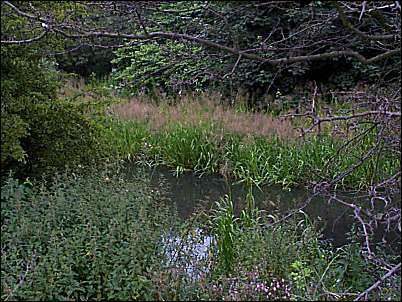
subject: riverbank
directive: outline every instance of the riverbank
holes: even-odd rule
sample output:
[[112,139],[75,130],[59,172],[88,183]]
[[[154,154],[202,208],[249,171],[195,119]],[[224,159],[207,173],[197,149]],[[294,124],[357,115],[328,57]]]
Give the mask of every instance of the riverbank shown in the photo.
[[[336,249],[320,240],[321,236],[315,224],[302,212],[281,223],[272,224],[272,217],[261,211],[247,212],[236,219],[233,204],[229,196],[217,200],[211,212],[207,213],[201,210],[184,221],[178,219],[174,201],[167,197],[165,184],[161,181],[157,189],[151,186],[147,174],[140,170],[127,178],[122,174],[122,167],[110,165],[86,170],[83,174],[68,172],[55,174],[50,180],[21,183],[9,176],[2,186],[2,300],[51,300],[55,299],[80,300],[102,300],[106,299],[127,300],[257,300],[338,300],[354,298],[382,275],[382,271],[373,271],[370,265],[365,262],[360,250],[360,245],[352,233],[348,244]],[[370,293],[370,298],[384,300],[398,300],[400,296],[400,276],[388,279],[385,287]],[[205,242],[209,243],[208,256],[195,263],[192,254]],[[187,267],[200,274],[196,278],[188,272]]]
[[[287,188],[315,183],[324,180],[333,180],[366,154],[367,150],[375,145],[375,130],[369,132],[366,137],[353,144],[345,145],[345,140],[339,137],[340,133],[347,134],[338,129],[336,133],[332,127],[322,128],[320,135],[314,134],[302,138],[294,128],[304,126],[303,121],[277,118],[261,112],[249,112],[243,107],[224,107],[216,102],[200,98],[183,101],[170,106],[165,102],[154,104],[137,99],[113,106],[108,112],[112,117],[108,125],[107,139],[119,158],[145,162],[150,165],[163,165],[171,167],[178,175],[185,171],[193,171],[198,174],[211,173],[218,173],[232,180],[254,185],[277,184]],[[368,187],[377,180],[393,175],[400,167],[400,159],[385,152],[379,156],[367,160],[344,178],[337,186],[346,189],[359,189]],[[349,139],[357,134],[348,131]]]

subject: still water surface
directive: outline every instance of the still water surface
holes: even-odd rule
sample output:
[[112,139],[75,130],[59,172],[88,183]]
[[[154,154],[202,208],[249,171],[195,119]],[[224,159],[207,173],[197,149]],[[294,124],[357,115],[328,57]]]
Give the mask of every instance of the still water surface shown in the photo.
[[[185,173],[179,177],[175,176],[170,168],[162,167],[144,168],[133,165],[128,167],[128,174],[132,173],[141,169],[141,173],[146,173],[151,180],[151,186],[158,189],[161,185],[167,188],[168,198],[175,202],[179,216],[183,219],[189,218],[200,206],[207,207],[211,207],[218,200],[226,194],[230,194],[234,203],[235,211],[238,215],[245,205],[244,202],[246,198],[247,188],[242,184],[228,185],[224,178],[218,175],[205,175],[201,177],[192,173]],[[312,199],[308,206],[303,209],[307,214],[323,228],[323,236],[327,239],[332,241],[335,246],[340,246],[347,243],[347,234],[350,230],[354,221],[353,212],[349,209],[337,203],[328,203],[327,199],[318,196]],[[261,190],[254,186],[253,193],[256,205],[259,209],[263,209],[270,213],[278,214],[283,213],[302,205],[308,196],[309,192],[305,189],[301,188],[292,189],[291,191],[285,190],[278,186],[262,186]],[[356,197],[348,197],[353,198],[353,202],[356,202]],[[377,238],[381,240],[380,233]]]
[[[179,177],[175,176],[171,169],[165,167],[141,168],[135,165],[128,165],[126,174],[128,175],[139,170],[150,178],[152,187],[157,189],[162,185],[167,191],[168,198],[175,202],[180,218],[187,219],[200,207],[211,208],[215,202],[226,194],[230,194],[234,202],[235,214],[243,208],[247,192],[247,188],[242,184],[229,185],[224,178],[218,175],[205,175],[201,177],[192,173],[185,173]],[[303,211],[322,228],[323,239],[331,241],[335,247],[348,243],[347,233],[351,231],[354,222],[353,211],[337,203],[328,203],[327,199],[318,196],[313,199]],[[186,270],[188,274],[194,276],[194,268],[197,262],[205,260],[213,244],[213,237],[203,232],[198,228],[193,231],[193,238],[181,238],[175,234],[168,234],[162,239],[168,262],[177,262],[177,257],[184,254],[191,259],[187,263]],[[264,186],[260,188],[254,187],[253,192],[256,205],[259,209],[263,209],[270,213],[279,214],[284,213],[303,204],[309,193],[306,189],[300,188],[292,189],[291,191],[285,190],[278,186]],[[379,242],[386,239],[390,246],[401,240],[398,234],[388,234],[385,239],[383,230],[379,229],[374,235],[375,241]],[[187,241],[198,241],[191,246],[186,245]],[[356,197],[350,196],[348,198],[356,202]]]

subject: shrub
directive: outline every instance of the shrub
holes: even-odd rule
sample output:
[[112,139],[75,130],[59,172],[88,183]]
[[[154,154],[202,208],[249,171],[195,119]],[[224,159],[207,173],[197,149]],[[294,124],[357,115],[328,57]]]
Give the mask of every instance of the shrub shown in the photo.
[[150,282],[150,273],[161,263],[162,255],[160,242],[162,231],[175,225],[174,213],[169,208],[161,188],[153,192],[149,190],[148,182],[142,175],[124,181],[103,166],[98,171],[92,170],[85,176],[68,173],[55,175],[52,181],[35,182],[33,186],[20,183],[11,177],[6,180],[2,187],[1,213],[2,221],[1,300],[103,300],[108,299],[131,300],[153,299],[153,291]]
[[29,122],[27,112],[29,108],[39,103],[48,101],[55,97],[57,85],[53,74],[43,60],[35,53],[33,49],[7,46],[2,45],[1,50],[1,122],[1,164],[2,168],[16,161],[22,162],[29,156],[22,146],[22,140],[30,135],[29,133],[32,128],[42,126],[39,124],[33,124]]
[[55,100],[39,104],[33,107],[28,113],[27,119],[31,125],[37,125],[40,127],[32,127],[28,137],[23,140],[22,144],[28,155],[29,170],[37,172],[52,167],[61,168],[67,165],[72,165],[80,163],[87,163],[102,156],[103,148],[102,133],[103,129],[100,123],[88,115],[88,106],[85,104],[73,103],[60,100]]
[[46,169],[54,167],[59,168],[77,163],[85,163],[100,156],[102,148],[102,128],[96,119],[90,119],[89,115],[92,105],[81,103],[74,103],[56,99],[58,75],[51,62],[41,58],[33,47],[18,48],[2,46],[1,51],[1,96],[2,100],[1,107],[1,168],[3,173],[10,168],[17,170],[22,174],[33,173],[37,175]]

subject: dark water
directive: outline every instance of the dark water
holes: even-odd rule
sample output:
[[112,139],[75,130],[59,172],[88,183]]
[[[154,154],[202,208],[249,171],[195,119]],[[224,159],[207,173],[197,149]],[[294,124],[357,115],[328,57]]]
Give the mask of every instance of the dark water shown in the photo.
[[[212,207],[217,200],[227,194],[231,195],[235,209],[235,215],[240,213],[241,209],[245,207],[247,188],[241,184],[229,185],[220,175],[207,175],[200,177],[192,173],[186,173],[177,178],[171,169],[164,167],[146,168],[128,164],[126,172],[127,178],[132,174],[145,173],[144,177],[150,178],[152,187],[156,189],[163,187],[163,192],[167,190],[168,198],[175,202],[180,218],[185,219],[200,211],[200,207],[208,209]],[[215,238],[210,234],[199,228],[194,228],[184,235],[172,233],[167,233],[162,236],[161,241],[165,257],[165,264],[168,269],[172,269],[177,272],[184,272],[191,280],[195,280],[209,271],[211,263],[208,259],[216,248]],[[355,221],[352,210],[338,203],[329,204],[324,197],[315,197],[303,210],[322,230],[323,240],[330,241],[336,247],[349,243],[347,233],[352,231],[352,226]],[[294,189],[288,191],[276,186],[265,186],[259,189],[254,186],[253,193],[256,206],[261,209],[278,216],[298,207],[304,203],[310,192],[304,189]],[[389,247],[389,253],[400,252],[400,233],[386,233],[379,227],[374,235],[374,242],[386,242],[385,247]],[[344,200],[358,203],[359,199],[355,196],[343,196]]]
[[[224,178],[218,175],[207,175],[200,177],[192,173],[185,173],[179,177],[175,176],[172,170],[166,167],[140,168],[135,165],[127,166],[127,175],[140,169],[150,177],[151,181],[151,185],[155,187],[164,186],[167,190],[168,197],[176,203],[179,216],[183,219],[190,217],[200,206],[210,208],[218,199],[226,194],[231,194],[235,209],[235,213],[239,213],[242,208],[244,208],[247,189],[243,184],[228,185]],[[353,211],[338,203],[328,203],[327,199],[320,197],[315,197],[303,211],[322,228],[323,239],[332,241],[335,246],[341,246],[348,242],[347,235],[355,221],[353,215]],[[254,187],[253,192],[255,202],[259,209],[264,209],[269,213],[278,214],[282,214],[303,204],[309,193],[306,189],[293,189],[290,191],[284,190],[277,186],[265,186],[260,188]],[[380,227],[374,235],[376,242],[385,241],[390,245],[395,245],[395,242],[400,242],[400,234],[390,233],[384,235],[384,231]],[[351,199],[356,203],[356,196],[345,197]]]

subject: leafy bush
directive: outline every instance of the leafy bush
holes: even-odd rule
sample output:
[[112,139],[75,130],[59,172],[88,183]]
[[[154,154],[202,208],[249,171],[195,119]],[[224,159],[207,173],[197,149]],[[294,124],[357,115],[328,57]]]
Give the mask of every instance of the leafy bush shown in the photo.
[[158,43],[142,44],[138,46],[126,46],[116,51],[116,58],[112,62],[116,65],[116,70],[113,74],[113,80],[115,88],[122,88],[134,95],[141,91],[152,92],[157,88],[170,93],[172,92],[176,93],[191,88],[198,91],[206,87],[209,82],[209,75],[201,71],[212,66],[211,61],[204,58],[194,61],[191,56],[199,57],[203,51],[201,46],[197,45],[189,45],[174,41],[168,41],[162,44]]
[[10,168],[18,169],[22,173],[34,173],[38,175],[46,168],[54,167],[59,168],[69,164],[84,163],[101,155],[102,135],[102,126],[96,120],[89,117],[89,112],[93,106],[85,103],[74,103],[56,99],[58,84],[58,75],[52,63],[41,58],[33,47],[18,48],[2,46],[1,51],[1,95],[2,99],[1,108],[1,167],[3,172]]
[[55,175],[52,181],[37,181],[32,186],[28,183],[22,184],[9,176],[2,186],[1,215],[2,219],[1,300],[103,300],[108,299],[131,300],[154,299],[150,277],[155,267],[159,267],[162,259],[160,240],[164,229],[169,229],[175,225],[175,214],[170,210],[161,187],[151,192],[147,181],[142,175],[124,181],[115,173],[104,167],[99,167],[99,171],[89,170],[86,176],[69,173]]
[[23,162],[28,155],[26,150],[22,147],[22,140],[29,135],[31,128],[38,127],[41,124],[33,124],[29,122],[28,110],[37,104],[48,101],[54,98],[56,94],[57,85],[54,75],[50,70],[49,65],[43,64],[39,56],[35,54],[34,49],[5,46],[2,45],[1,50],[1,121],[1,146],[2,150],[1,155],[1,162],[2,168],[14,161]]
[[[183,90],[216,89],[226,95],[234,96],[240,88],[248,92],[249,100],[252,106],[270,107],[277,91],[287,94],[298,92],[296,87],[306,88],[306,83],[314,81],[331,89],[347,89],[355,86],[359,82],[373,82],[383,77],[391,79],[397,76],[398,69],[392,70],[392,66],[400,65],[400,58],[390,57],[387,64],[362,64],[355,58],[326,57],[320,60],[296,62],[282,65],[278,68],[257,60],[248,60],[208,46],[201,47],[195,43],[183,40],[171,41],[151,39],[134,44],[130,43],[114,52],[117,58],[113,61],[115,67],[114,78],[116,88],[123,88],[133,95],[139,91],[150,92],[156,87],[171,95]],[[380,54],[379,50],[369,47],[368,40],[350,36],[338,17],[330,21],[321,19],[328,14],[337,13],[332,3],[314,2],[299,6],[293,3],[269,4],[261,6],[235,1],[229,1],[224,3],[216,2],[208,4],[208,9],[204,9],[202,3],[192,2],[169,2],[155,3],[153,10],[144,10],[145,19],[149,21],[146,30],[160,32],[162,27],[164,31],[185,34],[212,42],[227,48],[238,49],[247,53],[257,54],[266,59],[281,57],[294,57],[316,53],[327,53],[338,48],[335,44],[330,43],[331,39],[345,39],[350,48],[369,58]],[[371,32],[380,29],[377,18],[365,17],[361,30]],[[317,21],[321,24],[320,31],[311,30],[304,33],[305,26],[315,26]],[[382,22],[393,24],[391,14],[382,16]],[[133,28],[131,32],[142,33],[140,29]],[[329,41],[317,47],[318,41]],[[298,46],[310,44],[303,50]],[[272,98],[263,101],[264,95]],[[350,15],[352,23],[357,22]],[[391,26],[387,26],[387,30],[391,30]],[[315,12],[312,17],[311,10]]]
[[[120,170],[115,167],[100,166],[79,175],[69,172],[57,174],[50,181],[19,182],[10,175],[2,184],[1,207],[2,230],[1,243],[1,300],[182,300],[281,300],[286,299],[303,300],[344,299],[354,297],[385,273],[377,270],[363,259],[358,243],[354,241],[340,248],[336,249],[320,241],[320,233],[304,213],[300,213],[285,221],[273,224],[275,217],[257,209],[246,220],[244,214],[236,219],[229,196],[216,203],[216,210],[209,214],[202,211],[186,222],[180,222],[166,197],[163,184],[151,190],[149,180],[140,169],[133,177],[122,179]],[[369,296],[380,300],[385,297],[400,298],[400,276],[394,276],[384,287],[372,292]],[[166,244],[167,234],[172,234],[172,246]],[[165,258],[169,249],[171,253],[172,258]],[[200,255],[200,249],[205,251],[205,255]],[[210,249],[204,249],[207,242]]]
[[28,162],[29,168],[37,172],[46,168],[53,167],[58,168],[79,163],[87,163],[94,159],[99,158],[104,150],[104,145],[102,139],[102,134],[103,128],[99,122],[89,116],[88,112],[88,105],[68,102],[61,100],[54,100],[34,106],[28,113],[29,118],[28,120],[31,125],[40,125],[40,127],[32,127],[29,136],[23,142],[24,149],[29,155]]

